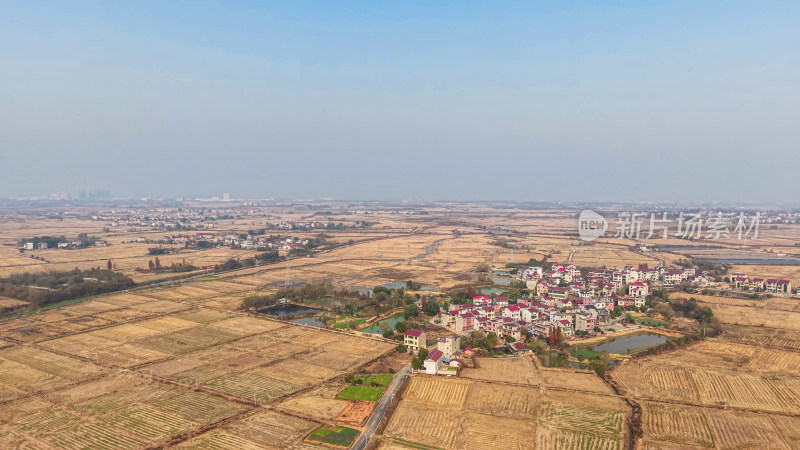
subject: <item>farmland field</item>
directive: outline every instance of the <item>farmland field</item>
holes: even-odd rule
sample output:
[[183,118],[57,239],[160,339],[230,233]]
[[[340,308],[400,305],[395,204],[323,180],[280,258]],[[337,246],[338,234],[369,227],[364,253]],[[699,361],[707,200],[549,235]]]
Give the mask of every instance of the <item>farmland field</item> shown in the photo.
[[384,443],[410,442],[426,446],[450,448],[568,448],[621,449],[628,438],[626,425],[630,416],[630,409],[619,397],[593,394],[577,394],[567,391],[551,391],[543,387],[488,382],[475,380],[413,376],[396,411],[391,418],[382,437]]
[[538,375],[538,370],[533,361],[528,357],[520,357],[516,358],[483,358],[479,360],[480,369],[472,369],[468,368],[463,370],[463,377],[479,380],[485,380],[502,381],[514,383],[535,384],[541,380]]
[[[187,447],[200,448],[321,448],[322,442],[306,439],[316,430],[345,426],[357,428],[364,417],[363,401],[377,399],[384,390],[370,387],[370,379],[351,389],[341,379],[394,348],[394,343],[281,322],[240,312],[241,300],[255,292],[273,295],[286,279],[332,283],[336,288],[367,287],[410,280],[441,290],[476,285],[483,266],[503,269],[509,263],[524,263],[531,258],[589,266],[655,265],[685,257],[678,253],[632,251],[635,241],[600,238],[587,245],[574,236],[575,211],[552,209],[537,211],[506,205],[465,204],[425,207],[425,216],[370,215],[370,228],[325,231],[327,241],[345,245],[303,258],[106,295],[0,322],[0,448],[48,447],[73,448],[81,443],[106,448]],[[800,404],[800,302],[791,298],[744,299],[686,294],[711,307],[725,334],[684,349],[618,364],[608,373],[621,395],[591,372],[541,368],[532,357],[479,358],[477,368],[463,368],[461,377],[435,378],[412,375],[400,403],[380,436],[379,448],[628,448],[631,410],[626,397],[641,405],[642,433],[634,448],[798,448]],[[88,218],[97,212],[79,205],[83,217],[16,214],[0,221],[0,275],[104,266],[110,258],[115,269],[139,282],[173,279],[179,274],[148,272],[148,244],[135,244],[137,237],[157,240],[167,231],[117,226]],[[240,234],[280,220],[309,220],[309,208],[266,208],[212,223],[215,234]],[[209,270],[231,258],[248,259],[254,252],[227,248],[195,249],[166,244],[180,253],[160,256],[161,265],[186,263]],[[107,239],[112,246],[74,250],[17,251],[19,239],[46,235],[74,237],[83,232]],[[760,241],[736,243],[745,250],[795,254],[800,228],[781,224],[779,230],[765,230]],[[800,282],[798,267],[740,266],[732,269]],[[343,208],[329,219],[352,223],[366,219]],[[366,303],[362,300],[337,301],[327,298],[307,302],[326,307]],[[2,297],[0,308],[22,308],[19,300]],[[322,231],[291,230],[293,236],[317,238]],[[500,245],[488,229],[510,229]],[[695,245],[681,239],[667,239],[665,245]],[[374,379],[384,385],[389,376]]]
[[366,386],[348,386],[339,394],[338,398],[354,400],[377,402],[382,396],[384,391],[382,388]]
[[800,404],[797,400],[800,386],[800,355],[792,352],[761,349],[747,345],[710,341],[693,346],[691,351],[686,350],[630,363],[624,363],[612,373],[625,395],[650,399],[659,399],[689,402],[700,405],[716,406],[721,405],[775,412],[800,413]]
[[320,428],[311,433],[308,439],[312,441],[318,441],[342,447],[349,447],[360,433],[358,430],[346,427],[337,426],[335,427],[326,427]]
[[701,304],[711,306],[715,316],[723,323],[723,335],[675,351],[623,363],[610,372],[623,395],[634,398],[642,407],[642,448],[800,448],[800,436],[797,432],[798,420],[795,416],[800,414],[800,357],[797,333],[796,300],[774,298],[750,304],[744,301],[703,297]]
[[723,411],[708,408],[645,402],[643,409],[643,425],[646,448],[655,448],[664,444],[697,448],[787,448],[786,442],[793,443],[792,448],[796,448],[798,443],[796,429],[799,419],[782,416],[736,411]]
[[[36,445],[63,448],[142,448],[162,446],[264,448],[314,444],[303,439],[312,431],[339,421],[355,423],[364,420],[371,409],[335,397],[344,386],[328,382],[393,349],[394,344],[271,320],[198,304],[210,299],[246,291],[248,287],[221,281],[204,281],[162,288],[114,294],[0,322],[3,343],[0,347],[0,444],[5,448],[23,448],[35,439]],[[282,398],[304,388],[315,388],[307,395],[281,402]],[[383,389],[363,386],[354,398],[375,397],[366,390],[375,389],[379,397]],[[274,402],[283,412],[264,409]],[[348,431],[341,439],[354,437]]]

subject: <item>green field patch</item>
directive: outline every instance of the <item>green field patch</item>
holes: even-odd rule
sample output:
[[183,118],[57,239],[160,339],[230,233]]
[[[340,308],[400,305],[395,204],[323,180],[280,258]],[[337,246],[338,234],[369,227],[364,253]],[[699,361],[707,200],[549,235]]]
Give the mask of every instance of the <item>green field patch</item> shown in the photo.
[[345,447],[349,447],[359,435],[361,431],[346,427],[323,427],[312,432],[308,438],[309,440],[323,442],[329,444]]
[[359,400],[376,402],[379,401],[383,394],[384,389],[376,387],[364,386],[349,386],[339,393],[338,398],[353,400]]
[[354,377],[353,384],[358,385],[358,384],[368,386],[374,385],[385,387],[389,385],[392,379],[393,375],[391,374],[386,374],[366,375],[362,374]]
[[669,324],[666,322],[656,320],[650,317],[644,317],[640,318],[637,318],[636,320],[638,324],[656,327],[667,327]]
[[586,359],[595,359],[599,358],[599,352],[591,350],[578,348],[570,348],[570,356],[577,358],[582,355]]
[[342,322],[337,323],[332,325],[333,328],[342,329],[348,329],[352,327],[356,327],[359,325],[366,323],[367,319],[356,319],[354,320],[353,320]]

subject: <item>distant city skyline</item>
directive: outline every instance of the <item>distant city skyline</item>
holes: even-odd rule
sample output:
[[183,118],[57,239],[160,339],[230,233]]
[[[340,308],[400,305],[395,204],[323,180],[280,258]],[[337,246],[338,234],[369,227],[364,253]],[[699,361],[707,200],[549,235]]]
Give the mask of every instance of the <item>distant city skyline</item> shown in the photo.
[[800,58],[798,54],[800,2],[667,2],[451,3],[296,2],[264,5],[256,2],[145,2],[114,4],[81,1],[61,4],[10,2],[0,7],[0,198],[42,196],[87,187],[107,190],[111,197],[210,197],[230,193],[233,198],[319,198],[381,200],[641,201],[793,203],[799,191]]

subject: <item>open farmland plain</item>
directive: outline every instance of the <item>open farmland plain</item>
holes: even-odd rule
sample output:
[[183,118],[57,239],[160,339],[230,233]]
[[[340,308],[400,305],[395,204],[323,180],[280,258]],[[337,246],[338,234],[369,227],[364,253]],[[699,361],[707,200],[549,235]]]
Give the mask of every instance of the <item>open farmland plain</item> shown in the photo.
[[[0,322],[0,448],[146,448],[164,446],[243,448],[266,448],[321,445],[304,441],[318,427],[359,424],[372,407],[335,398],[345,386],[331,381],[391,351],[394,345],[379,340],[286,323],[206,305],[212,299],[228,296],[237,297],[249,288],[235,283],[212,280],[113,294]],[[308,400],[317,395],[327,398],[327,404]]]
[[[255,293],[272,294],[289,281],[332,283],[336,288],[365,287],[412,280],[440,291],[490,283],[484,271],[534,259],[590,266],[656,265],[687,257],[685,253],[635,250],[636,241],[607,236],[586,244],[578,239],[575,228],[576,212],[479,205],[428,206],[421,215],[360,215],[345,210],[321,219],[351,223],[367,219],[373,224],[360,230],[267,231],[340,243],[339,248],[256,267],[212,274],[193,280],[110,294],[0,322],[0,448],[138,448],[163,447],[222,448],[304,448],[324,445],[307,439],[313,432],[330,427],[360,427],[376,403],[346,393],[342,375],[357,370],[393,348],[392,343],[250,316],[239,311],[242,299]],[[410,377],[407,389],[378,441],[381,448],[560,448],[623,449],[633,440],[637,448],[798,448],[800,407],[800,302],[787,298],[746,299],[688,294],[712,309],[725,331],[722,336],[673,352],[618,364],[608,375],[616,390],[592,373],[541,368],[532,357],[479,359],[478,369],[463,369],[460,378]],[[0,278],[27,271],[43,272],[102,266],[111,258],[115,270],[147,284],[176,275],[142,272],[150,259],[147,244],[132,242],[139,237],[156,240],[167,231],[110,229],[94,219],[17,217],[0,221]],[[252,258],[254,251],[220,247],[199,250],[168,245],[180,253],[160,256],[161,264],[186,263],[208,271],[230,258]],[[215,221],[213,232],[237,234],[264,227],[266,222],[309,220],[308,209],[274,208],[265,214]],[[77,236],[81,232],[107,240],[111,247],[18,252],[18,239],[36,236]],[[781,226],[778,234],[764,229],[760,240],[734,243],[744,251],[797,253],[798,226]],[[798,285],[797,267],[739,266],[734,270],[788,278]],[[630,434],[631,407],[626,401],[637,403],[641,436]],[[20,300],[0,297],[0,308],[19,308]],[[680,239],[665,239],[663,245],[696,245]]]
[[675,351],[624,362],[610,372],[610,377],[621,393],[641,406],[642,439],[637,441],[637,447],[648,449],[698,448],[769,448],[800,449],[800,351],[800,339],[797,335],[800,313],[796,312],[798,300],[783,298],[771,298],[758,301],[708,296],[696,296],[701,305],[712,307],[715,318],[722,323],[723,335]]
[[412,376],[400,402],[381,437],[381,448],[407,447],[418,448],[484,449],[489,448],[558,448],[623,449],[628,439],[627,430],[630,408],[623,400],[615,396],[551,390],[543,387],[440,377]]

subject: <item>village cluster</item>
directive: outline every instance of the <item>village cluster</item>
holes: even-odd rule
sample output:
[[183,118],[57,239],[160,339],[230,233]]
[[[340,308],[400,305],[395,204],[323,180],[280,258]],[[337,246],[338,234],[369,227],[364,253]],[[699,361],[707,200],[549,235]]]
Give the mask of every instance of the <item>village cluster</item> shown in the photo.
[[[792,289],[790,280],[783,279],[769,278],[768,279],[757,277],[750,278],[747,274],[737,272],[732,274],[730,280],[737,290],[756,292],[761,292],[775,294],[790,294]],[[797,293],[800,294],[800,288]]]
[[89,247],[106,247],[110,245],[106,240],[98,239],[90,242],[77,240],[68,240],[56,242],[54,246],[45,241],[38,241],[30,240],[22,243],[21,250],[44,250],[49,248],[68,249],[73,249]]
[[[309,243],[309,239],[301,239],[296,237],[286,236],[252,236],[248,234],[238,234],[234,233],[222,234],[218,234],[210,232],[199,232],[193,235],[184,234],[170,235],[164,235],[161,241],[156,242],[166,244],[195,245],[201,242],[207,243],[214,246],[224,246],[228,247],[252,250],[285,250],[302,249]],[[137,242],[148,242],[145,237],[139,237]]]
[[476,330],[495,334],[508,340],[520,341],[528,330],[535,336],[547,335],[550,329],[559,328],[564,336],[594,332],[596,326],[609,324],[613,312],[617,307],[626,310],[645,307],[646,298],[650,293],[650,284],[671,285],[689,283],[699,286],[708,286],[707,274],[699,273],[697,267],[680,267],[670,268],[661,266],[651,269],[632,267],[605,269],[590,269],[585,274],[574,264],[553,264],[550,270],[545,270],[541,267],[528,267],[521,270],[518,276],[531,292],[531,298],[521,298],[514,304],[506,297],[501,296],[492,298],[484,295],[473,296],[471,304],[451,304],[449,310],[441,314],[443,325],[461,333]]

